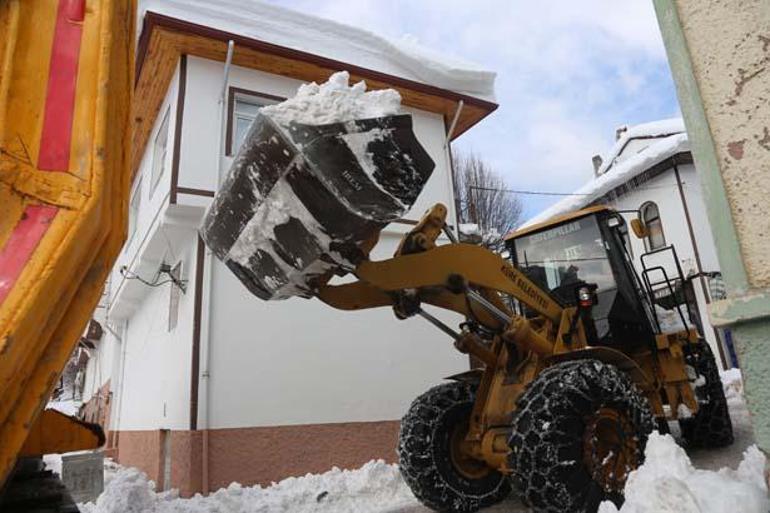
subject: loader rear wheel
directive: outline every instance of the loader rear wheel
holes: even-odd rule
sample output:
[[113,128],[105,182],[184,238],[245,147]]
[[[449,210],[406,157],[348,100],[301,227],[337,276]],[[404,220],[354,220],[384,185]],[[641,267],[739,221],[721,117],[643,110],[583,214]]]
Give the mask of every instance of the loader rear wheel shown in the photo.
[[685,357],[687,364],[693,367],[704,382],[694,390],[699,403],[699,410],[692,418],[679,420],[682,436],[689,447],[714,448],[727,446],[733,443],[734,439],[732,424],[728,407],[715,358],[708,344],[702,339],[695,344],[684,345]]
[[537,513],[578,512],[594,513],[602,500],[610,500],[619,506],[623,500],[623,490],[628,474],[642,463],[648,434],[653,430],[653,419],[647,402],[627,376],[615,367],[596,360],[582,360],[561,363],[544,370],[530,385],[518,401],[513,420],[509,460],[514,484],[520,492],[523,501]]
[[429,508],[441,512],[472,512],[499,502],[510,494],[510,484],[508,478],[479,461],[465,455],[460,447],[465,435],[475,398],[475,389],[465,383],[451,382],[434,387],[415,399],[406,415],[402,418],[398,449],[400,472],[416,498]]

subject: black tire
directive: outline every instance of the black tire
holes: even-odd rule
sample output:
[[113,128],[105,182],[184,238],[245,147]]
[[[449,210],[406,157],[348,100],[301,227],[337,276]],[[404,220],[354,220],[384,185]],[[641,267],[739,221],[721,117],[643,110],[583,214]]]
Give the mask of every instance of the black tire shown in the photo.
[[4,513],[78,513],[79,511],[69,492],[59,477],[50,470],[46,470],[41,458],[20,458],[9,480],[0,491],[0,511]]
[[454,461],[451,451],[451,442],[456,430],[462,430],[469,420],[475,397],[475,389],[465,383],[451,382],[434,387],[415,399],[401,423],[398,451],[400,472],[416,498],[427,507],[440,512],[473,512],[500,502],[510,494],[510,483],[507,477],[479,462],[464,462],[476,472],[473,478],[460,471]]
[[728,446],[734,442],[733,429],[728,407],[715,358],[708,344],[702,339],[695,344],[689,344],[683,347],[687,364],[693,367],[701,379],[706,381],[694,389],[699,403],[699,409],[693,417],[679,421],[683,439],[688,447],[709,448],[715,448]]
[[611,500],[619,507],[623,502],[622,492],[627,474],[642,463],[648,434],[652,431],[654,423],[647,401],[626,375],[615,367],[596,360],[580,360],[561,363],[548,368],[536,378],[518,401],[513,421],[509,461],[514,484],[521,494],[521,499],[537,513],[594,513],[602,500]]

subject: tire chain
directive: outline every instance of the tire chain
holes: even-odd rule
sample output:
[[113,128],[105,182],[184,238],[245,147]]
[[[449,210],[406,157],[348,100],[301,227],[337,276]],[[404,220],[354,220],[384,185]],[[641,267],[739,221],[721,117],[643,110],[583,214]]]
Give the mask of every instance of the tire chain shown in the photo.
[[646,400],[626,375],[614,367],[595,360],[581,360],[562,363],[544,370],[534,381],[518,401],[513,423],[513,431],[510,442],[512,451],[508,463],[513,472],[513,482],[522,494],[522,500],[539,513],[552,513],[594,511],[601,499],[610,499],[617,503],[623,501],[621,496],[609,496],[592,479],[583,465],[582,438],[585,427],[584,418],[603,406],[612,405],[623,409],[637,430],[640,463],[647,436],[653,427],[653,419]]
[[465,383],[451,382],[434,387],[415,399],[407,413],[402,420],[398,446],[399,466],[402,476],[418,500],[428,507],[436,511],[471,512],[500,502],[510,494],[510,485],[509,478],[495,472],[496,482],[482,490],[477,491],[465,490],[447,480],[446,469],[442,472],[438,458],[448,458],[448,455],[437,454],[437,449],[434,444],[444,415],[455,407],[466,406],[469,414],[475,398],[474,389]]

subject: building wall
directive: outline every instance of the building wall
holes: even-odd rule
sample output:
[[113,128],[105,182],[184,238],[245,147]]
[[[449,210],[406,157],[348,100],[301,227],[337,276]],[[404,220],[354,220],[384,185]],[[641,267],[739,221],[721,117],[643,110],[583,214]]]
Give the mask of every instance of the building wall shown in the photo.
[[[223,63],[192,56],[187,56],[187,79],[184,110],[184,121],[182,127],[182,145],[180,159],[179,185],[202,190],[213,191],[217,190],[219,158],[221,115],[223,106],[219,103],[223,80]],[[293,79],[236,66],[232,66],[230,71],[229,86],[285,98],[292,97],[302,82]],[[184,195],[179,201],[192,205],[207,206],[211,199]],[[232,159],[222,155],[223,173],[227,172]]]
[[[611,204],[619,210],[636,210],[649,201],[655,202],[658,206],[666,243],[674,245],[685,275],[698,272],[695,253],[675,174],[673,168],[660,174],[636,188],[615,199]],[[706,219],[703,197],[695,166],[691,164],[684,164],[678,168],[692,227],[703,272],[718,272],[720,268],[717,261],[715,247],[709,224]],[[705,336],[718,360],[721,351],[720,344],[708,318],[708,289],[705,295],[699,281],[697,279],[694,286]],[[631,233],[630,237],[636,269],[640,272],[642,268],[640,257],[645,251],[644,241],[635,237]],[[674,272],[673,266],[666,265],[670,262],[670,254],[663,254],[658,258],[652,257],[647,263],[658,263],[665,266],[668,272]],[[626,214],[626,219],[630,220],[636,214]]]
[[[132,196],[137,190],[141,197],[135,232],[130,233],[121,253],[118,257],[111,276],[113,291],[110,303],[114,304],[125,288],[133,284],[125,280],[119,271],[124,266],[135,272],[139,272],[142,258],[150,238],[156,228],[162,221],[162,214],[168,203],[171,181],[173,158],[172,146],[175,135],[176,103],[179,80],[177,71],[174,75],[149,137],[147,147],[133,180]],[[164,164],[164,172],[156,188],[151,190],[151,178],[153,162],[153,145],[166,112],[169,116],[169,130],[168,137],[169,145]]]
[[[398,322],[390,310],[345,313],[336,311],[316,300],[295,299],[266,303],[254,297],[206,250],[199,290],[196,278],[197,227],[217,185],[223,64],[189,56],[178,70],[161,108],[135,180],[142,198],[136,232],[120,255],[112,277],[109,319],[120,326],[118,335],[105,335],[115,357],[111,385],[114,396],[110,426],[120,463],[139,467],[164,488],[177,487],[185,496],[207,488],[201,477],[207,473],[212,490],[236,480],[246,483],[265,483],[305,472],[360,465],[373,458],[393,460],[399,421],[413,398],[448,375],[467,369],[467,358],[454,350],[449,339],[419,318]],[[454,222],[454,207],[443,116],[411,109],[416,134],[436,163],[436,170],[408,219],[417,219],[433,202],[443,201],[450,208],[450,222]],[[180,299],[178,326],[168,332],[170,283],[154,288],[120,275],[121,265],[148,281],[153,279],[161,262],[172,264],[181,259],[188,290]],[[292,96],[301,82],[235,66],[231,69],[230,86],[283,97]],[[153,142],[166,110],[169,114],[169,146],[165,172],[155,192],[150,191]],[[191,390],[196,291],[201,297],[201,361],[197,418],[191,417]],[[380,244],[373,253],[377,259],[391,256],[408,225],[392,224],[382,234]],[[175,125],[182,114],[176,202],[170,201]],[[183,109],[177,108],[181,70],[185,70]],[[438,314],[455,325],[459,316]],[[223,156],[223,168],[226,172],[232,159]]]
[[[214,260],[206,287],[210,286],[208,333],[211,348],[210,391],[201,401],[210,403],[210,428],[228,428],[399,419],[413,397],[444,376],[467,368],[467,359],[453,351],[447,338],[420,320],[398,322],[389,310],[347,313],[337,312],[316,300],[293,299],[276,302],[263,302],[252,296],[220,262]],[[216,187],[220,105],[218,101],[222,85],[222,63],[189,56],[179,184],[188,187],[212,190]],[[407,217],[417,219],[433,202],[442,201],[453,209],[452,192],[442,116],[411,110],[416,134],[436,163],[436,169],[413,211]],[[292,96],[301,82],[234,66],[231,71],[230,86],[282,97]],[[383,234],[375,255],[381,257],[391,256],[406,226],[392,224]],[[231,158],[224,158],[224,170],[230,166]],[[205,396],[205,380],[201,387]]]
[[211,339],[211,427],[221,428],[399,419],[416,396],[446,376],[467,369],[467,358],[454,350],[450,339],[419,318],[398,322],[390,309],[355,312],[336,311],[316,300],[293,299],[279,302],[263,302],[254,298],[221,263],[217,262],[213,265]]
[[[141,195],[135,233],[130,235],[113,269],[110,280],[109,308],[106,321],[115,325],[115,334],[106,331],[100,349],[111,347],[116,356],[112,360],[112,389],[114,397],[110,430],[130,430],[189,429],[190,368],[194,285],[190,279],[194,272],[197,235],[193,226],[180,224],[169,204],[173,162],[173,142],[175,138],[179,73],[178,66],[151,132],[147,148],[134,178],[132,193]],[[187,292],[180,295],[177,326],[169,332],[169,306],[173,285],[169,283],[150,286],[140,281],[165,282],[169,276],[157,274],[161,263],[172,265],[182,262],[182,279],[188,281]],[[169,116],[168,148],[163,165],[164,170],[157,185],[153,190],[151,179],[154,155],[153,145],[165,115]]]
[[[167,325],[167,303],[169,284],[157,289],[148,287],[136,279],[126,279],[120,269],[125,268],[133,275],[152,281],[155,277],[159,266],[163,261],[173,264],[189,250],[189,243],[176,237],[169,238],[166,215],[168,210],[173,160],[172,146],[175,135],[176,103],[179,81],[177,68],[149,137],[148,147],[133,179],[131,198],[135,193],[140,199],[135,231],[129,234],[110,276],[102,302],[106,313],[98,309],[96,313],[104,315],[98,320],[105,326],[111,327],[112,331],[105,329],[103,337],[91,354],[87,369],[83,399],[88,402],[112,377],[112,395],[120,394],[122,381],[143,384],[136,392],[142,394],[146,388],[157,389],[170,386],[160,384],[160,375],[146,375],[144,359],[157,361],[159,356],[155,348],[138,345],[138,339],[147,336],[155,340],[169,338],[161,333],[161,326]],[[157,409],[152,400],[136,402],[130,390],[127,397],[117,397],[112,406],[112,425],[106,426],[110,430],[121,429],[130,426],[155,427]],[[153,189],[151,179],[154,155],[153,145],[166,114],[169,118],[168,147],[163,165],[164,170],[157,185]],[[187,333],[176,334],[179,341],[189,337],[190,326],[181,322],[178,328]],[[180,303],[180,322],[191,304],[183,297]],[[142,333],[141,323],[153,323],[152,334]],[[186,273],[194,260],[187,260],[182,271]],[[188,238],[194,235],[188,228]],[[128,341],[124,347],[121,339]]]
[[105,332],[101,340],[96,344],[95,349],[88,349],[89,359],[86,365],[84,386],[83,390],[82,399],[84,403],[93,398],[111,378],[113,371],[116,355],[116,347],[117,343],[114,337]]
[[[167,283],[156,287],[144,286],[146,295],[131,317],[127,319],[123,337],[123,362],[122,379],[119,392],[122,396],[118,406],[117,421],[111,429],[128,430],[159,429],[189,429],[190,374],[192,325],[189,321],[192,315],[193,292],[191,286],[179,299],[179,320],[175,329],[169,332],[169,303],[173,285]],[[190,276],[195,264],[195,244],[169,248],[169,261],[182,260],[183,279]]]

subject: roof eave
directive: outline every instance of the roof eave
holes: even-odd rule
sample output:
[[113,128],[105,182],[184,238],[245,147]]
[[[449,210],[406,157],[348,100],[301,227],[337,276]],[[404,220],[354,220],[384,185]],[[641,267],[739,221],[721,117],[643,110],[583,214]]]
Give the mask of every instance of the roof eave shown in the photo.
[[[463,105],[450,138],[455,139],[498,108],[496,103],[475,97],[305,52],[149,11],[144,15],[143,27],[137,46],[134,116],[134,146],[132,150],[132,168],[135,173],[142,156],[152,127],[162,102],[161,94],[165,94],[173,74],[170,70],[169,61],[177,62],[180,55],[190,55],[224,62],[228,40],[233,40],[236,48],[233,58],[233,64],[306,81],[325,81],[332,73],[342,70],[349,71],[353,80],[365,80],[371,89],[393,88],[401,92],[403,105],[443,115],[447,131],[462,101]],[[272,65],[280,67],[284,69],[267,69]],[[147,71],[149,62],[153,64],[151,71]]]

